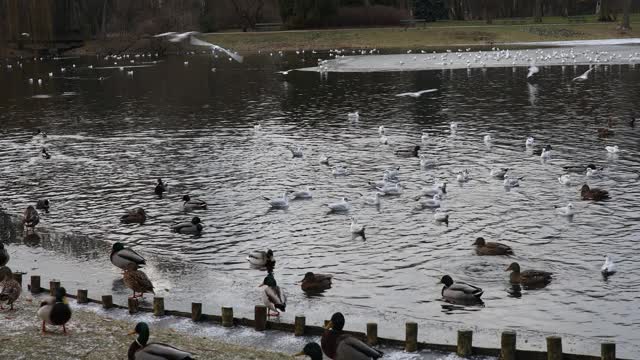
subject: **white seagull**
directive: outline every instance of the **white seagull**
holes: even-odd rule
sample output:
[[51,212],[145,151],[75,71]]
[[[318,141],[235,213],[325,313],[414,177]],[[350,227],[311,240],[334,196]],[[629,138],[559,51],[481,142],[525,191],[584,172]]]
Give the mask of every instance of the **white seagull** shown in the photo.
[[539,68],[535,65],[533,64],[529,67],[528,71],[529,69],[528,75],[527,73],[527,78],[529,78],[538,73],[539,72]]
[[525,142],[525,146],[527,147],[531,147],[533,146],[535,141],[533,137],[528,137]]
[[514,178],[510,178],[509,175],[505,174],[504,177],[503,185],[508,188],[517,187],[519,186],[519,181],[524,179],[524,177]]
[[381,135],[379,139],[379,142],[384,145],[388,145],[388,139],[386,135]]
[[591,67],[588,70],[581,75],[573,79],[572,81],[584,81],[588,79],[588,76],[590,72],[595,68]]
[[382,125],[380,125],[378,129],[378,132],[380,136],[385,135],[386,130],[384,126]]
[[575,213],[574,206],[572,203],[568,203],[567,205],[563,207],[555,206],[556,210],[556,211],[559,215],[568,216],[573,216]]
[[569,174],[564,174],[558,178],[559,183],[563,185],[570,186],[571,184],[571,179]]
[[447,226],[449,222],[449,214],[446,213],[441,211],[439,208],[435,210],[434,215],[434,220],[437,222],[441,222],[446,224]]
[[457,181],[461,183],[468,182],[470,179],[470,174],[468,170],[469,169],[462,170],[464,171],[459,172],[456,178]]
[[298,190],[293,192],[292,194],[292,198],[295,199],[311,199],[313,196],[311,190],[315,189],[308,186],[307,185],[306,189]]
[[614,146],[606,146],[605,149],[606,149],[608,153],[618,153],[620,151],[618,146],[616,145]]
[[[378,206],[381,204],[380,199],[381,193],[376,191],[373,196],[374,197],[365,198],[365,202],[367,205],[371,205]],[[360,194],[363,196],[365,195]]]
[[435,92],[439,90],[437,89],[426,89],[428,90],[423,90],[416,92],[410,92],[398,94],[395,96],[400,97],[406,97],[408,96],[416,98],[420,97],[422,94]]
[[614,274],[617,272],[617,268],[615,263],[613,262],[609,256],[605,256],[605,261],[601,268],[601,273],[606,277]]
[[168,32],[155,35],[153,36],[158,38],[163,37],[167,37],[170,42],[177,43],[189,38],[190,44],[196,46],[200,46],[209,47],[213,51],[220,51],[225,53],[231,58],[236,61],[242,63],[243,61],[243,57],[229,50],[208,42],[199,39],[194,36],[201,33],[194,31],[190,31],[188,32],[180,33],[172,32]]
[[429,138],[429,134],[425,132],[422,132],[421,139],[421,141],[423,144],[427,142]]
[[288,197],[289,191],[285,191],[282,196],[283,197],[278,197],[271,199],[264,197],[263,198],[268,201],[271,207],[275,209],[284,209],[288,208],[289,204],[289,200]]
[[348,119],[351,120],[355,121],[359,120],[359,112],[357,111],[353,112],[349,112],[348,115]]
[[346,212],[350,210],[351,206],[348,199],[343,197],[340,201],[333,203],[327,204],[331,212]]

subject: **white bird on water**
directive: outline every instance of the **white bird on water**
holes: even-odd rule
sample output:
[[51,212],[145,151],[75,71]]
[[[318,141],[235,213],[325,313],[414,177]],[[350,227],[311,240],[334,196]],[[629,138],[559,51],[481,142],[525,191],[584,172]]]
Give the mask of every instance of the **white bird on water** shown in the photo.
[[606,149],[608,153],[618,153],[620,151],[618,146],[616,145],[614,146],[606,146],[605,149]]
[[331,156],[321,155],[319,161],[320,164],[325,165],[329,165],[330,160]]
[[449,222],[449,214],[446,213],[442,211],[439,208],[435,210],[434,215],[434,220],[437,222],[445,223],[447,226]]
[[268,201],[271,208],[278,209],[284,209],[288,208],[289,204],[289,200],[288,197],[289,191],[285,191],[282,196],[283,197],[278,197],[271,199],[264,197],[263,198]]
[[[381,193],[376,191],[372,197],[366,198],[365,197],[365,202],[367,205],[371,205],[378,206],[381,204],[380,199]],[[365,195],[360,194],[363,196]]]
[[615,263],[611,259],[609,256],[605,256],[605,261],[601,268],[601,273],[606,277],[614,274],[617,272],[617,268]]
[[293,157],[296,158],[302,158],[303,156],[303,149],[301,146],[291,147],[293,146],[288,146],[288,148],[291,152]]
[[386,196],[397,196],[402,194],[402,186],[398,183],[393,184],[389,183],[388,183],[381,187],[377,188],[377,190],[381,193]]
[[421,139],[421,141],[424,145],[424,143],[428,142],[429,136],[429,134],[425,132],[422,132]]
[[458,123],[454,122],[451,122],[450,124],[450,128],[451,132],[453,132],[457,131],[458,127]]
[[385,135],[386,130],[384,126],[382,125],[380,125],[378,129],[378,132],[380,136]]
[[415,92],[410,92],[398,94],[395,96],[400,97],[408,97],[406,96],[417,98],[424,94],[438,91],[438,89],[425,89],[427,90],[423,90]]
[[379,142],[384,145],[388,145],[388,139],[386,135],[381,135],[379,139]]
[[540,156],[543,161],[549,160],[551,157],[551,152],[545,148],[543,148]]
[[243,57],[229,50],[208,42],[199,39],[194,36],[201,33],[194,31],[190,31],[182,33],[168,32],[155,35],[153,37],[167,37],[169,41],[175,43],[180,42],[188,38],[191,45],[208,47],[213,51],[220,51],[228,55],[232,59],[238,62],[243,62]]
[[505,177],[509,169],[510,168],[499,168],[497,169],[491,169],[490,172],[490,176],[495,178],[502,179]]
[[342,176],[346,176],[350,175],[350,171],[346,168],[341,166],[336,166],[332,171],[332,175],[335,177]]
[[575,213],[574,205],[572,203],[568,203],[567,205],[563,207],[555,206],[556,210],[556,211],[559,215],[568,216],[573,216]]
[[349,112],[348,115],[348,119],[354,121],[360,120],[359,119],[359,112],[357,111],[353,112]]
[[359,224],[358,225],[357,220],[355,217],[351,217],[351,219],[350,230],[352,234],[357,236],[361,236],[363,240],[366,240],[365,233],[365,225]]
[[348,199],[343,197],[340,201],[333,203],[331,203],[327,204],[331,212],[346,212],[350,210],[351,206]]
[[571,184],[571,179],[569,174],[564,174],[558,178],[559,183],[563,185],[570,186]]
[[529,67],[528,71],[527,78],[529,78],[538,73],[539,72],[539,68],[534,64],[533,64]]
[[297,190],[292,193],[292,198],[295,199],[310,199],[313,197],[312,190],[315,189],[308,186],[307,185],[306,189]]
[[466,169],[460,172],[459,172],[456,178],[456,180],[460,183],[468,182],[470,179],[470,174],[468,169]]
[[504,177],[503,183],[504,187],[510,188],[515,187],[519,187],[519,181],[524,179],[524,177],[514,178],[510,178],[509,175],[505,174]]
[[586,72],[579,76],[573,79],[572,81],[584,81],[588,79],[588,76],[590,72],[595,68],[591,67],[586,71]]
[[492,141],[492,138],[490,134],[486,134],[488,135],[485,135],[483,139],[485,144],[490,145]]

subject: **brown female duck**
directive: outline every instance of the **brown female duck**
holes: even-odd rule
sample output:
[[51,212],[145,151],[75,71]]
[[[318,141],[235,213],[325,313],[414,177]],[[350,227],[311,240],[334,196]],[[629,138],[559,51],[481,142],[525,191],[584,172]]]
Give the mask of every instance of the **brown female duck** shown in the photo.
[[581,189],[581,194],[582,200],[587,200],[600,201],[609,199],[609,195],[608,191],[595,188],[591,188],[586,184],[584,184]]
[[[0,269],[0,301],[5,301],[10,306],[10,310],[13,310],[13,303],[19,298],[22,289],[20,284],[13,278],[13,274],[10,268],[3,266]],[[3,309],[2,304],[0,304],[0,309]]]
[[125,224],[129,224],[136,223],[142,225],[146,220],[146,213],[144,209],[140,207],[137,207],[131,210],[127,210],[127,214],[121,216],[121,222]]
[[32,206],[28,206],[23,215],[23,225],[28,229],[26,230],[33,229],[39,222],[39,215],[36,209]]
[[476,247],[476,253],[479,255],[513,255],[513,250],[508,246],[500,243],[492,242],[485,242],[485,239],[482,237],[478,237],[475,241],[473,245],[477,246]]
[[[133,290],[133,298],[142,297],[146,293],[151,293],[155,294],[154,290],[154,286],[145,273],[137,269],[137,265],[134,263],[129,263],[127,268],[123,274],[123,280],[125,285],[129,288]],[[141,294],[136,296],[136,292]]]
[[512,271],[510,275],[510,282],[514,284],[520,284],[523,286],[533,287],[538,286],[544,286],[549,283],[552,279],[552,273],[543,271],[535,270],[531,270],[521,271],[518,262],[514,262],[504,271]]
[[308,292],[317,292],[332,288],[332,275],[326,274],[315,274],[312,272],[307,272],[304,277],[301,283],[301,287],[303,291]]

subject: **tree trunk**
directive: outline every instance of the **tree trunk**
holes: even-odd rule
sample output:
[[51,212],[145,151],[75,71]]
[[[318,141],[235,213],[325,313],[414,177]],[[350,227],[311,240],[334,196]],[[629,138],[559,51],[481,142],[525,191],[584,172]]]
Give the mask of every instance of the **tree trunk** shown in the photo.
[[631,0],[624,0],[623,9],[623,16],[622,29],[629,30],[631,29],[630,22],[630,16]]
[[104,0],[103,3],[102,15],[101,30],[102,35],[103,39],[106,39],[106,20],[107,6],[108,0]]
[[542,21],[542,0],[535,0],[534,11],[534,22],[537,23],[541,23]]
[[600,3],[599,13],[598,17],[598,21],[601,21],[606,22],[611,21],[610,15],[609,0],[601,0]]
[[491,9],[489,8],[493,5],[490,3],[490,0],[483,0],[482,5],[483,3],[483,16],[487,24],[492,24],[492,18],[491,13],[493,9]]

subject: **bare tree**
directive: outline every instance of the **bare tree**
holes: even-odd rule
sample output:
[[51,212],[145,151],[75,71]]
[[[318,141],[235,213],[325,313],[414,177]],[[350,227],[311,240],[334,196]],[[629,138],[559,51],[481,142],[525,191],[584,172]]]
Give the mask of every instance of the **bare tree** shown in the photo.
[[242,22],[243,31],[247,31],[247,29],[255,29],[256,25],[260,20],[262,16],[263,9],[265,4],[265,0],[231,0],[235,11],[238,16]]
[[598,21],[612,21],[611,14],[610,4],[610,0],[600,0],[599,3],[600,7],[599,5]]
[[539,23],[543,22],[542,21],[542,0],[535,0],[534,11],[534,22]]
[[631,29],[630,22],[630,18],[631,0],[623,0],[623,16],[622,29],[629,30]]

